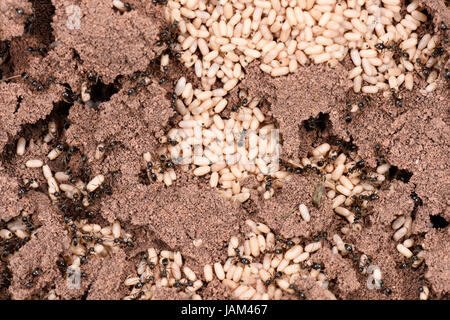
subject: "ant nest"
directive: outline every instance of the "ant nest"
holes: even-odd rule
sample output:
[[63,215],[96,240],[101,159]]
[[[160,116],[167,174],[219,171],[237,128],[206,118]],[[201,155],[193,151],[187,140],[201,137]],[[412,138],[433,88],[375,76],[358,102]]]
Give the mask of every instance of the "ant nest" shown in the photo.
[[[419,74],[428,84],[419,93],[426,95],[435,90],[447,57],[441,45],[441,35],[423,32],[429,17],[421,11],[418,0],[410,1],[403,11],[401,0],[270,0],[238,1],[168,0],[164,15],[171,25],[165,32],[165,41],[158,41],[160,72],[167,72],[173,49],[186,67],[192,67],[202,86],[197,89],[182,76],[174,85],[173,106],[182,119],[160,139],[162,146],[153,153],[143,153],[143,165],[149,181],[158,181],[170,187],[177,178],[176,166],[198,177],[206,177],[224,198],[242,203],[249,200],[252,190],[242,185],[245,179],[253,175],[259,183],[255,190],[265,199],[270,199],[293,175],[311,171],[322,177],[312,197],[312,205],[319,208],[325,196],[331,201],[333,212],[347,223],[331,239],[331,252],[347,257],[356,250],[355,246],[344,242],[345,236],[362,230],[371,209],[370,202],[380,199],[377,191],[390,175],[391,165],[382,160],[375,169],[366,168],[365,161],[352,149],[343,151],[328,143],[319,144],[300,160],[279,159],[281,149],[277,129],[272,118],[263,113],[260,98],[250,96],[245,89],[238,89],[239,104],[232,107],[227,117],[222,113],[229,105],[228,96],[245,76],[244,67],[257,60],[262,71],[276,77],[296,72],[302,66],[325,63],[333,69],[348,55],[354,66],[348,73],[355,93],[375,94],[382,90],[385,97],[393,92],[397,106],[402,106],[397,94],[402,89],[414,90],[414,74]],[[281,299],[293,295],[303,299],[307,296],[295,285],[298,279],[312,278],[323,291],[325,297],[336,300],[324,271],[325,266],[314,261],[314,256],[325,247],[326,237],[281,239],[265,224],[247,220],[245,225],[251,230],[240,238],[233,236],[229,241],[225,262],[203,265],[203,275],[198,275],[184,262],[180,252],[150,248],[141,254],[136,275],[126,279],[123,285],[132,288],[126,299],[152,299],[159,287],[175,288],[183,299],[201,299],[201,288],[216,278],[231,291],[234,299]],[[89,208],[102,194],[111,192],[109,174],[91,175],[86,156],[82,156],[82,176],[74,177],[70,169],[53,173],[48,163],[61,157],[65,168],[78,150],[60,143],[56,121],[50,121],[43,142],[54,146],[43,159],[28,159],[24,166],[32,170],[40,167],[47,184],[48,196],[64,215],[64,222],[72,237],[69,255],[58,260],[58,266],[71,277],[76,274],[87,277],[79,270],[89,256],[103,257],[117,251],[120,245],[133,246],[130,234],[124,231],[118,220],[107,226],[88,222],[95,213]],[[412,234],[413,213],[397,216],[391,225],[397,252],[406,259],[413,259],[411,267],[417,269],[424,263],[425,256],[417,235]],[[36,231],[29,214],[23,213],[0,226],[3,249],[1,258],[5,261],[26,242],[35,237]],[[383,288],[381,269],[370,265],[368,255],[358,252],[358,270],[367,274],[377,289]],[[96,146],[94,158],[99,162],[118,142],[101,142]],[[22,177],[19,192],[20,197],[29,190],[41,188],[37,180]],[[88,105],[96,106],[88,82],[82,82],[80,99]],[[294,209],[306,223],[313,219],[307,205],[300,204]],[[27,141],[22,137],[17,140],[16,155],[25,157]],[[130,4],[115,0],[112,5],[121,12],[132,11]],[[424,285],[418,298],[427,300],[431,290]],[[0,51],[0,65],[6,57],[9,48]],[[46,294],[47,299],[58,299],[53,289]],[[348,105],[350,112],[358,112],[359,105]],[[72,92],[66,91],[62,97],[72,101]],[[146,75],[140,85],[150,84],[150,79]],[[40,273],[37,268],[31,275],[36,278]],[[93,81],[96,75],[89,73],[88,80]],[[202,240],[196,239],[193,245],[200,246]],[[414,195],[416,206],[422,201]],[[138,87],[127,90],[130,96]],[[390,293],[390,288],[384,287],[384,293]],[[449,78],[447,68],[443,76]],[[446,31],[445,23],[439,28]]]

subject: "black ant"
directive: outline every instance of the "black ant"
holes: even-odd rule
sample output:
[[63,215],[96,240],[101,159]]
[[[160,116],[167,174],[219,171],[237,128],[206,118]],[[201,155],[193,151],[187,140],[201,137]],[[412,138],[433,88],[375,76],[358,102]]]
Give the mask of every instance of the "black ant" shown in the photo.
[[161,262],[162,266],[163,266],[163,270],[162,271],[161,276],[165,278],[168,274],[167,273],[167,266],[169,262],[167,258],[163,258]]
[[173,286],[175,288],[183,290],[187,288],[188,287],[193,286],[193,283],[191,281],[181,282],[180,280],[176,280]]
[[23,185],[19,184],[19,189],[18,194],[19,198],[23,198],[21,197],[25,195],[26,191],[27,192],[31,189],[31,185],[35,182],[34,181],[33,179],[28,179],[28,181],[24,184]]
[[412,212],[411,215],[413,219],[415,218],[418,208],[423,205],[423,200],[419,197],[415,191],[413,191],[410,195],[414,202],[414,207]]
[[357,107],[358,107],[357,111],[353,112],[352,111],[352,107],[353,103],[351,102],[347,102],[346,105],[345,110],[346,114],[344,118],[344,120],[348,123],[350,123],[355,116],[356,116],[358,111],[360,112],[364,110],[365,106],[365,103],[369,103],[371,100],[372,99],[368,96],[364,96],[362,100],[357,103]]
[[57,261],[56,262],[58,268],[62,274],[63,275],[65,275],[67,270],[67,264],[63,256],[60,255]]
[[298,298],[305,299],[306,299],[306,295],[295,286],[294,284],[290,284],[289,289],[295,290],[293,291],[300,297]]
[[[351,135],[349,141],[346,141],[336,136],[332,136],[329,140],[331,145],[338,147],[337,153],[343,153],[348,155],[348,153],[355,151],[358,149],[357,145],[353,142],[353,138]],[[332,157],[331,161],[333,161],[337,158]]]
[[76,147],[72,146],[68,148],[67,152],[63,155],[62,160],[61,160],[64,167],[65,168],[67,168],[70,162],[72,155],[80,151],[79,150],[77,147]]
[[320,112],[317,117],[315,117],[311,116],[308,120],[304,120],[303,123],[304,128],[308,131],[315,131],[313,130],[323,131],[328,127],[329,121],[329,115],[324,113]]
[[75,100],[76,96],[70,88],[66,88],[66,89],[61,95],[65,102],[69,103],[73,103],[76,99]]
[[246,265],[250,264],[250,260],[246,258],[241,256],[241,253],[239,248],[235,248],[234,250],[236,254],[236,255],[229,257],[232,258],[233,258],[233,264],[237,264],[239,262],[245,265]]
[[107,143],[103,146],[100,146],[99,149],[100,152],[105,152],[105,153],[110,150],[112,150],[118,146],[123,144],[119,143],[121,142],[113,141],[109,142],[111,143]]
[[409,54],[405,51],[401,50],[398,44],[397,43],[393,43],[393,44],[389,46],[385,46],[385,48],[390,50],[393,52],[394,52],[393,58],[394,60],[398,60],[401,57],[405,57],[403,58],[408,59],[410,58]]
[[276,236],[275,238],[275,242],[277,243],[281,243],[282,247],[286,250],[290,248],[296,244],[290,239],[285,239],[280,236]]
[[395,106],[400,107],[404,106],[403,105],[403,101],[397,94],[395,89],[393,88],[390,90],[394,99]]
[[262,252],[265,254],[271,253],[272,254],[281,254],[288,250],[290,248],[296,244],[291,240],[289,239],[286,240],[284,239],[280,236],[275,236],[275,243],[279,245],[276,246],[278,247],[273,250],[266,249]]
[[283,273],[279,271],[275,273],[273,277],[265,281],[265,285],[268,286],[272,283],[276,281],[276,279],[281,278]]
[[97,76],[94,72],[90,71],[89,73],[88,71],[87,78],[88,80],[93,82],[97,82],[99,78],[98,75]]

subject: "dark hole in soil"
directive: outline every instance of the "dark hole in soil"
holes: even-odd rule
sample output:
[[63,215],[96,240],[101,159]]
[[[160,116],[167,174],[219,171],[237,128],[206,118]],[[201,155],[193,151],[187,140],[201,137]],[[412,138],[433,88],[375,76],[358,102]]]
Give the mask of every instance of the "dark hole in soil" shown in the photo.
[[69,111],[73,104],[64,101],[60,101],[56,103],[55,103],[51,114],[58,117],[62,119],[67,118],[68,114],[69,116]]
[[4,300],[9,298],[10,296],[8,289],[11,283],[12,277],[11,271],[7,269],[6,263],[2,262],[0,266],[0,298]]
[[54,41],[53,30],[51,25],[55,11],[55,8],[50,0],[29,0],[33,8],[33,13],[29,16],[25,25],[25,31],[32,35],[38,36],[43,44],[47,46]]
[[119,90],[120,89],[118,85],[117,84],[117,79],[113,82],[115,83],[105,84],[99,79],[90,89],[90,91],[91,99],[96,106],[103,102],[109,101],[112,95],[116,94]]
[[86,290],[83,294],[81,298],[79,299],[82,300],[87,300],[88,295],[91,287],[92,286],[92,282],[91,284],[89,284]]
[[[427,16],[427,22],[425,24],[428,28],[431,24],[432,26],[432,24],[428,22],[433,21],[433,17],[428,11],[426,8],[422,9],[421,12]],[[448,7],[448,1],[446,0],[446,4]]]
[[56,103],[54,103],[54,107],[51,113],[47,118],[48,119],[52,119],[52,118],[56,120],[58,125],[58,130],[60,134],[63,129],[67,129],[66,130],[70,127],[70,123],[67,119],[69,114],[70,109],[73,105],[73,103],[71,103],[64,101],[60,101]]
[[440,215],[430,215],[430,219],[433,228],[442,229],[447,227],[450,223],[444,218]]
[[19,109],[23,98],[22,96],[18,96],[17,98],[17,102],[16,107],[14,113],[15,114],[17,113]]
[[150,183],[149,179],[148,179],[146,170],[144,169],[143,169],[139,172],[138,177],[139,184],[140,183],[144,185],[149,185]]
[[80,63],[81,65],[83,62],[81,58],[79,52],[74,49],[72,49],[73,57],[73,59]]
[[[7,163],[11,161],[16,155],[15,150],[18,137],[24,137],[28,142],[33,136],[36,137],[43,135],[43,130],[50,119],[54,119],[58,124],[58,130],[60,135],[63,129],[68,129],[70,125],[67,119],[69,111],[73,104],[64,101],[60,101],[55,103],[52,111],[46,118],[47,119],[40,120],[35,123],[31,123],[23,125],[21,131],[17,135],[9,137],[8,142],[3,149],[3,151],[0,155],[0,161]],[[20,107],[20,103],[22,99],[19,95],[17,100],[16,113]]]
[[328,113],[323,114],[325,113],[320,112],[316,118],[312,117],[312,116],[308,119],[303,121],[302,124],[307,131],[315,131],[313,130],[323,131],[327,128],[330,122]]
[[2,41],[4,42],[0,42],[0,79],[7,78],[8,78],[8,76],[12,75],[14,71],[11,61],[10,51],[11,43],[10,41]]
[[413,173],[405,169],[400,169],[396,166],[391,166],[388,173],[388,178],[390,179],[394,179],[399,180],[405,183],[408,183],[413,175]]

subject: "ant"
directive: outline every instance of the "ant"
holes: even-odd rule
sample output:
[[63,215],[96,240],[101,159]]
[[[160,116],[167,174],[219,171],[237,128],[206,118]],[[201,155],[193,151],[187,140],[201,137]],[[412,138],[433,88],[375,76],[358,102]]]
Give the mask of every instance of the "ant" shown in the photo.
[[279,271],[275,273],[273,277],[265,281],[265,285],[268,286],[272,283],[275,282],[276,279],[281,278],[283,273],[280,271]]
[[379,43],[375,45],[375,48],[379,50],[383,50],[385,49],[389,50],[394,53],[393,58],[394,60],[398,60],[398,58],[403,57],[407,59],[411,58],[410,57],[409,54],[405,51],[401,50],[398,44],[396,43],[391,44],[393,45],[386,45],[382,43]]
[[290,239],[284,239],[280,236],[275,236],[275,243],[277,248],[276,248],[273,250],[266,249],[262,252],[265,254],[281,254],[286,251],[290,248],[295,245],[294,241],[293,241]]
[[89,71],[91,72],[88,72],[87,76],[88,80],[96,83],[98,82],[99,76],[94,73],[95,72]]
[[391,92],[394,99],[395,106],[400,107],[404,106],[403,105],[403,101],[397,94],[396,90],[393,88],[389,90],[391,91],[389,92]]
[[193,283],[190,281],[184,281],[176,280],[173,286],[175,288],[183,290],[187,288],[188,287],[193,286]]
[[18,194],[19,198],[23,198],[21,197],[25,195],[26,191],[27,192],[31,189],[31,185],[35,182],[34,181],[33,179],[27,179],[27,182],[24,184],[23,185],[19,184],[19,189]]
[[62,163],[65,169],[66,168],[67,168],[71,159],[72,155],[80,151],[77,147],[72,146],[70,147],[69,147],[67,151],[63,157],[62,158]]
[[118,146],[123,144],[119,143],[121,142],[114,141],[109,142],[111,143],[107,143],[102,146],[100,146],[99,145],[98,150],[103,153],[104,151],[105,153],[109,150],[112,150]]
[[71,89],[67,88],[66,89],[61,95],[65,102],[69,103],[73,103],[76,99],[76,95],[73,93]]
[[276,236],[275,238],[275,242],[277,243],[281,243],[282,248],[286,250],[295,245],[295,243],[290,239],[285,239],[280,236]]
[[236,255],[230,257],[228,258],[233,258],[233,264],[238,264],[236,263],[240,262],[245,265],[249,265],[251,263],[250,259],[249,259],[245,257],[241,256],[241,253],[239,248],[235,248],[234,250],[236,254]]
[[163,258],[161,261],[162,267],[163,265],[163,269],[161,275],[164,278],[168,276],[167,271],[167,267],[169,263],[168,259],[167,258]]
[[290,284],[289,289],[295,290],[293,291],[302,299],[306,299],[306,295],[301,291],[293,284]]
[[329,121],[329,115],[324,113],[320,112],[317,117],[310,116],[309,119],[303,121],[303,124],[304,128],[308,131],[315,131],[313,130],[323,131],[328,127]]

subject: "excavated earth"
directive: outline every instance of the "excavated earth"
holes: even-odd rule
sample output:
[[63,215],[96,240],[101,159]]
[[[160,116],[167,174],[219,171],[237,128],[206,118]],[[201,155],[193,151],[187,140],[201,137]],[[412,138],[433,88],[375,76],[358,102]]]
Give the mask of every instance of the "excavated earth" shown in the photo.
[[[158,150],[159,138],[178,118],[169,101],[175,80],[184,75],[196,84],[195,75],[173,58],[166,75],[155,68],[161,48],[155,45],[161,31],[166,27],[161,6],[150,1],[129,1],[134,10],[122,14],[112,9],[109,1],[81,0],[77,2],[83,14],[80,29],[67,29],[68,9],[72,1],[0,0],[0,50],[7,48],[9,54],[0,69],[0,226],[25,211],[29,213],[38,237],[17,244],[8,263],[0,261],[0,299],[38,299],[51,289],[62,299],[121,299],[130,292],[122,283],[130,275],[135,273],[135,257],[148,247],[181,251],[185,260],[198,275],[205,263],[224,262],[229,238],[245,230],[244,221],[249,218],[266,224],[282,237],[299,236],[309,238],[326,232],[325,249],[318,252],[316,260],[324,265],[324,272],[333,284],[330,289],[338,299],[419,299],[419,288],[426,282],[432,299],[448,299],[450,294],[450,185],[448,177],[450,152],[449,81],[441,77],[437,90],[425,98],[418,91],[402,92],[403,106],[397,108],[392,98],[383,98],[381,94],[369,97],[353,94],[347,78],[348,60],[333,69],[325,65],[302,67],[294,74],[275,79],[261,72],[256,63],[246,67],[246,78],[238,85],[263,100],[263,110],[275,120],[282,138],[282,158],[295,160],[304,156],[312,147],[337,138],[352,142],[360,156],[374,169],[381,156],[403,173],[389,178],[379,191],[377,200],[362,232],[349,234],[344,240],[369,256],[375,265],[382,266],[384,283],[392,290],[391,296],[368,288],[351,259],[331,253],[331,235],[346,224],[331,210],[331,200],[324,200],[319,209],[311,209],[312,220],[307,224],[298,214],[284,215],[300,203],[309,203],[319,178],[312,174],[296,175],[272,199],[264,201],[256,191],[244,204],[236,204],[220,197],[205,178],[197,178],[177,168],[178,178],[170,188],[158,183],[144,183],[140,176],[143,152]],[[133,247],[122,247],[114,254],[101,259],[91,259],[82,267],[86,275],[79,290],[69,290],[56,261],[69,254],[71,235],[62,218],[44,190],[38,189],[19,194],[21,179],[26,176],[46,185],[39,170],[25,168],[26,159],[44,157],[53,147],[41,141],[50,118],[56,118],[66,129],[59,142],[79,148],[87,158],[92,174],[117,172],[110,195],[103,196],[97,206],[97,221],[113,223],[117,218],[133,239]],[[404,259],[397,253],[390,226],[396,216],[414,211],[413,231],[425,251],[425,263],[418,269],[398,267]],[[438,29],[442,21],[450,27],[450,13],[442,0],[421,1],[433,18],[432,28],[448,37],[449,32]],[[198,293],[205,299],[230,299],[230,292],[215,279]],[[312,299],[327,299],[310,278],[295,283]],[[94,159],[95,149],[99,142],[117,142],[101,162]],[[364,102],[364,107],[350,122],[346,121],[346,104]],[[93,104],[87,105],[80,101],[80,87],[85,81],[91,87]],[[155,293],[155,299],[179,299],[175,289],[161,289]],[[15,146],[19,136],[27,139],[26,157],[16,157]],[[31,287],[24,285],[35,268],[42,270]],[[319,125],[313,130],[306,125],[312,118]],[[423,201],[419,206],[410,196],[414,193]],[[424,80],[416,76],[416,87],[423,87]],[[150,80],[146,85],[140,85],[142,74]],[[193,239],[203,239],[200,247],[193,246]],[[236,99],[237,89],[230,93],[230,99]]]

